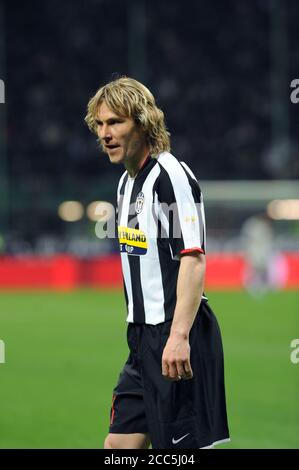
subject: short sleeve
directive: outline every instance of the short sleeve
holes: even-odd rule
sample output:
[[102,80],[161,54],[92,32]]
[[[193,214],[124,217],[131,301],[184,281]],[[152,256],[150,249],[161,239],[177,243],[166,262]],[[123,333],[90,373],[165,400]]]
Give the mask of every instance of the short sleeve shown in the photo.
[[178,259],[181,254],[197,251],[203,253],[206,251],[205,242],[205,220],[203,200],[201,190],[195,177],[189,168],[183,162],[182,164],[172,156],[168,154],[170,158],[159,159],[159,163],[161,167],[161,171],[156,189],[159,208],[158,216],[162,227],[162,236],[167,237],[173,259]]

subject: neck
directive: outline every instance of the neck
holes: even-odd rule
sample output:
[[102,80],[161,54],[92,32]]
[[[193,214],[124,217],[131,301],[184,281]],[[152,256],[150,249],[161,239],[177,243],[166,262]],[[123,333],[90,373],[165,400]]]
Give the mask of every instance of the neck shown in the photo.
[[149,153],[148,149],[143,153],[142,158],[135,159],[125,163],[125,167],[128,172],[129,176],[132,178],[134,178],[138,173],[143,166],[147,159],[149,155]]

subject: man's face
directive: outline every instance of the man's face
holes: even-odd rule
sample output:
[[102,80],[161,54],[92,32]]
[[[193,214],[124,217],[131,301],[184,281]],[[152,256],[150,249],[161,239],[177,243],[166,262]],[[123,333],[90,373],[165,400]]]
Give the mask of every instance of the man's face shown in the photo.
[[145,153],[148,152],[145,135],[142,129],[138,127],[134,120],[131,118],[118,115],[111,110],[103,100],[98,109],[98,113],[96,121],[97,125],[97,133],[104,150],[108,155],[111,162],[114,163],[124,163],[132,161],[136,162],[144,157]]

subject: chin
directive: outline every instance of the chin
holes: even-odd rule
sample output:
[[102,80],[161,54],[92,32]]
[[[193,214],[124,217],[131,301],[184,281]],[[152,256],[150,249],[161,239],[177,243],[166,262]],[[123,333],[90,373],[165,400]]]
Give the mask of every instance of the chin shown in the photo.
[[123,158],[119,156],[109,156],[110,162],[114,164],[119,164],[123,162]]

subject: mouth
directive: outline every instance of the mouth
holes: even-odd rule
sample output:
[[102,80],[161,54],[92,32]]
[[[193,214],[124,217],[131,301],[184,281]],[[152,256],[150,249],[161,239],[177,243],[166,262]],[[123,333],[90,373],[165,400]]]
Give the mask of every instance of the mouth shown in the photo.
[[108,144],[110,145],[105,145],[105,148],[111,150],[115,150],[113,149],[119,148],[119,145],[115,144],[116,145]]

